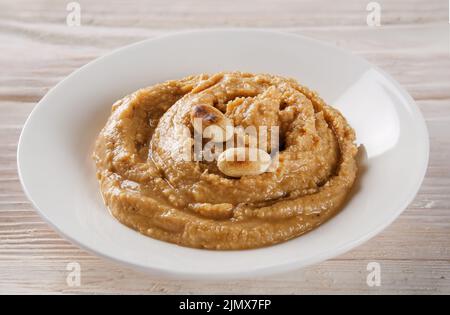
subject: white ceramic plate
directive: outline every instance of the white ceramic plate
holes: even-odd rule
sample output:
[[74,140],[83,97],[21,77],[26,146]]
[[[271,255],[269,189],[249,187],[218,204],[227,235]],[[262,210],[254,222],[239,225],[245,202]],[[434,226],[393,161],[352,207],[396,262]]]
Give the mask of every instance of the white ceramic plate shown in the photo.
[[[21,182],[28,197],[41,214],[54,228],[71,241],[92,252],[163,277],[192,278],[231,278],[261,275],[294,269],[330,258],[345,252],[374,236],[393,221],[411,202],[419,188],[427,167],[429,147],[426,126],[420,112],[411,97],[390,77],[364,60],[331,46],[303,37],[273,32],[250,30],[215,30],[209,31],[180,33],[145,41],[126,47],[94,61],[76,71],[50,91],[37,105],[24,126],[18,149],[18,165]],[[361,173],[352,198],[341,212],[321,227],[303,236],[276,246],[253,250],[237,251],[210,251],[186,248],[145,237],[121,224],[110,215],[102,202],[91,157],[94,140],[107,119],[113,102],[136,89],[167,80],[203,72],[212,73],[225,70],[238,70],[259,73],[270,73],[297,78],[303,84],[317,91],[328,102],[342,111],[356,131],[358,143],[364,144],[366,155]]]

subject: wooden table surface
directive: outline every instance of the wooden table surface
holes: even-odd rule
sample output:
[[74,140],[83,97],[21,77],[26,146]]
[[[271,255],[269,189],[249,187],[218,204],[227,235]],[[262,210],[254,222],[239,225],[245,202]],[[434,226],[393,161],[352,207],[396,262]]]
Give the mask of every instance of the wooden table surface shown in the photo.
[[[0,293],[247,293],[251,294],[336,293],[435,293],[450,293],[450,44],[448,0],[380,0],[382,26],[370,27],[366,22],[368,1],[354,0],[334,1],[298,0],[228,0],[78,1],[81,7],[81,26],[69,27],[66,23],[68,1],[32,0],[0,1]],[[210,27],[257,27],[298,33],[331,43],[360,55],[387,71],[409,91],[424,114],[429,131],[431,143],[430,161],[426,177],[416,198],[396,221],[378,236],[350,252],[331,260],[300,270],[278,275],[239,281],[193,281],[159,280],[87,253],[58,236],[41,218],[24,195],[18,178],[16,164],[16,148],[21,129],[29,113],[49,89],[80,66],[116,48],[144,39],[180,30]],[[381,287],[369,287],[366,282],[368,262],[378,262],[381,267]],[[81,265],[81,287],[68,286],[66,265],[75,261]]]

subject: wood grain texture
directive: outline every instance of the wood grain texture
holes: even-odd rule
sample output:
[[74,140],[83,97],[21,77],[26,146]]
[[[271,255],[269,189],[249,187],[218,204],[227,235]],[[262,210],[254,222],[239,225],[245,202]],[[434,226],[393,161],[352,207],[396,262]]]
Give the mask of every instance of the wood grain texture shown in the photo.
[[[447,0],[379,0],[382,10],[381,27],[366,26],[366,6],[369,1],[353,0],[336,1],[260,0],[236,1],[183,0],[123,1],[81,1],[81,27],[67,27],[66,22],[66,4],[70,1],[29,0],[12,1],[0,0],[0,293],[233,293],[288,293],[375,293],[399,294],[412,293],[450,294],[450,38]],[[421,190],[406,211],[388,228],[376,237],[358,248],[335,259],[287,274],[237,281],[190,281],[160,280],[101,259],[87,253],[58,236],[39,216],[29,203],[20,186],[16,165],[16,147],[22,126],[31,110],[50,88],[77,68],[111,50],[137,41],[178,30],[206,28],[211,27],[257,27],[298,33],[331,43],[360,55],[387,71],[411,93],[426,118],[431,140],[430,164]],[[380,262],[382,269],[382,287],[371,288],[366,285],[367,262]],[[81,263],[82,287],[72,288],[66,284],[66,264],[73,261]]]

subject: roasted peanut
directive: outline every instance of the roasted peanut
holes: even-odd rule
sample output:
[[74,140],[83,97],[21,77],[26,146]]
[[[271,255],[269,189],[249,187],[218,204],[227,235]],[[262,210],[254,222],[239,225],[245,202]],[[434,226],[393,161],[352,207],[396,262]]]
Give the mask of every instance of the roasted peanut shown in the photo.
[[256,148],[250,148],[241,147],[237,148],[231,148],[226,150],[219,155],[217,162],[217,166],[222,173],[231,177],[241,177],[247,175],[258,175],[264,173],[268,169],[271,164],[271,156],[266,152]]
[[190,114],[191,122],[196,132],[201,133],[204,137],[212,139],[215,142],[225,142],[233,136],[233,125],[230,119],[225,116],[221,111],[212,106],[206,105],[197,105],[192,108]]

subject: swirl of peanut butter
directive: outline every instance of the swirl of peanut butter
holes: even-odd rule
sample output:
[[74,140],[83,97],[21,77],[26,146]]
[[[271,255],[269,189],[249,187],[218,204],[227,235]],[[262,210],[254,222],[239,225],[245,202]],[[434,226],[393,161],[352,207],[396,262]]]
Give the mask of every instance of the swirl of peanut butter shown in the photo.
[[[98,137],[94,154],[101,191],[106,204],[114,216],[124,224],[150,237],[190,247],[214,249],[242,249],[266,246],[292,239],[318,226],[341,209],[356,177],[357,169],[355,158],[357,151],[354,132],[345,119],[337,110],[328,105],[315,93],[293,80],[273,75],[230,72],[211,75],[203,74],[163,83],[139,90],[115,103],[108,121]],[[225,146],[236,141],[236,130],[255,126],[257,143],[261,143],[261,127],[278,129],[277,148],[265,147],[256,155],[263,158],[254,162],[229,162],[224,159],[241,151],[247,154],[252,150]],[[223,144],[223,151],[214,151],[216,159],[210,160],[195,159],[196,137],[200,132],[203,137],[200,143],[201,152],[205,151],[209,143]],[[201,130],[194,123],[198,118],[207,129]],[[272,144],[274,135],[269,133],[266,140]]]

